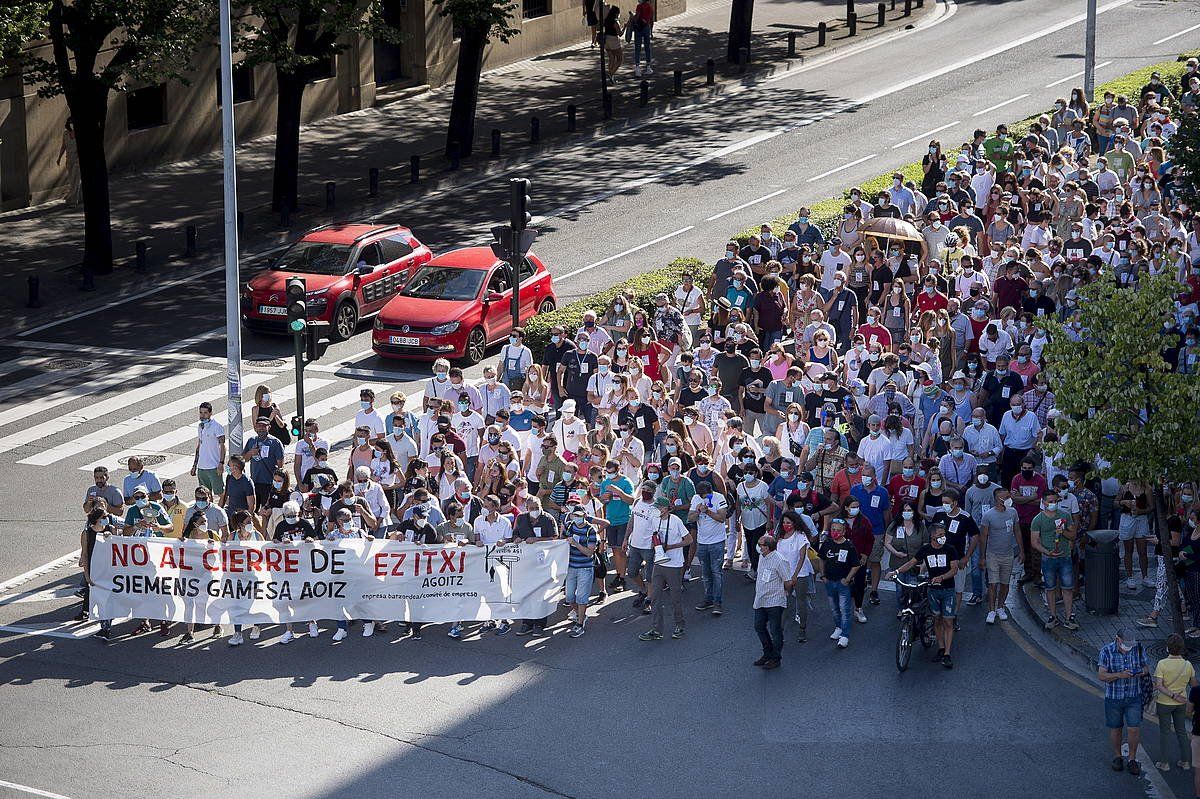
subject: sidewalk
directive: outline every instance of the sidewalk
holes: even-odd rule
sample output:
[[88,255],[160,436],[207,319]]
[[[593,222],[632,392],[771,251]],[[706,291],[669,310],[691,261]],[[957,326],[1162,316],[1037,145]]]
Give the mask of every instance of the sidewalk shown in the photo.
[[[598,54],[586,43],[492,70],[482,77],[474,156],[453,172],[441,154],[453,86],[395,98],[388,104],[320,121],[304,128],[301,141],[300,206],[286,231],[269,211],[273,136],[241,143],[238,150],[239,207],[246,222],[239,244],[243,254],[260,253],[293,238],[303,230],[328,221],[365,216],[502,168],[504,161],[529,154],[530,116],[540,117],[543,148],[578,139],[566,135],[566,105],[578,105],[578,131],[585,135],[601,125],[618,125],[671,104],[707,98],[724,85],[763,77],[787,64],[788,31],[800,31],[796,53],[801,58],[913,22],[936,7],[932,0],[904,19],[902,2],[888,14],[886,27],[876,28],[874,9],[859,22],[857,39],[848,39],[844,21],[833,17],[845,6],[825,0],[761,0],[755,6],[753,62],[745,75],[724,62],[729,3],[698,0],[699,5],[656,26],[654,42],[656,62],[649,89],[650,108],[640,108],[638,79],[634,78],[632,44],[626,44],[626,63],[613,90],[613,120],[605,124],[599,100]],[[0,310],[15,328],[24,329],[142,291],[159,283],[213,269],[220,264],[222,221],[220,151],[197,158],[111,179],[114,252],[118,262],[112,276],[98,277],[96,293],[80,293],[78,264],[82,245],[82,210],[55,203],[0,214]],[[32,274],[40,278],[42,308],[26,309],[26,280]],[[199,253],[194,259],[183,258],[186,226],[196,225]],[[141,274],[132,267],[136,241],[148,243],[147,269]],[[370,167],[380,168],[380,197],[367,200],[367,177]],[[491,129],[501,128],[504,159],[489,159]],[[337,181],[337,210],[325,212],[324,182]],[[409,184],[409,158],[421,154],[421,182]],[[826,48],[817,48],[815,28],[821,20],[830,24]],[[704,88],[706,59],[716,63],[717,87]],[[673,98],[673,70],[684,72],[683,98]]]

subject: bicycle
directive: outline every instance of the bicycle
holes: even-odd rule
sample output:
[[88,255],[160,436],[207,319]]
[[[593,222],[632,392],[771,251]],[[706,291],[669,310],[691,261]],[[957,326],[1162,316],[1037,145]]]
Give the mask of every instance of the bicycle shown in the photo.
[[904,589],[901,598],[900,623],[896,652],[896,664],[898,671],[903,673],[908,667],[915,638],[919,638],[923,647],[927,649],[933,645],[935,638],[933,617],[929,610],[929,601],[928,590],[932,583],[928,581],[909,583],[904,581],[901,575],[894,575],[893,579],[896,584]]

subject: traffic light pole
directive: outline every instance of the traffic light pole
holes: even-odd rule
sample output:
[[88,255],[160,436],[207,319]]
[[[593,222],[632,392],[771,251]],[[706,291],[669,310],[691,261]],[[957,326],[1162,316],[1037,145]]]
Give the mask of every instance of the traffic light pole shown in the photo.
[[293,332],[295,365],[295,375],[297,415],[300,421],[300,430],[303,434],[305,419],[305,397],[303,377],[305,361],[307,330],[303,332]]
[[518,263],[521,257],[519,250],[519,242],[520,232],[516,230],[511,230],[511,240],[509,266],[512,285],[511,308],[512,328],[520,327],[520,287]]
[[238,250],[233,101],[231,49],[231,23],[230,0],[219,0],[220,77],[223,101],[221,110],[223,155],[225,294],[227,353],[227,432],[228,452],[241,454],[243,443],[242,401],[241,394],[240,297]]

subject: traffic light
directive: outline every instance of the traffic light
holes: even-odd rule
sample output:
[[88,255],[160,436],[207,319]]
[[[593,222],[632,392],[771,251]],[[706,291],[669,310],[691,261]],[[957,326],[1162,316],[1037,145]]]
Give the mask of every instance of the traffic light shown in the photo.
[[306,284],[304,279],[299,277],[289,277],[286,282],[286,297],[288,328],[293,333],[303,333],[307,326],[306,291]]
[[511,229],[515,231],[522,231],[526,229],[532,218],[528,210],[530,201],[529,193],[531,189],[531,182],[526,179],[515,179],[510,179],[510,205]]
[[301,416],[297,415],[291,417],[289,425],[291,434],[293,438],[298,440],[302,436],[304,431],[303,426],[303,420]]

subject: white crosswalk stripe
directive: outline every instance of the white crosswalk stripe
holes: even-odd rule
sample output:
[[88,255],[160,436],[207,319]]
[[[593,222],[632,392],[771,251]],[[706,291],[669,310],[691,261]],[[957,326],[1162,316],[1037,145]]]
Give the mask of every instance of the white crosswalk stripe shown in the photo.
[[118,388],[132,378],[170,367],[163,364],[138,364],[113,374],[99,374],[92,380],[81,386],[72,386],[47,395],[38,396],[36,389],[83,370],[62,370],[37,376],[13,385],[0,394],[0,401],[8,397],[15,390],[17,394],[24,395],[19,404],[9,408],[0,409],[0,425],[9,425],[34,415],[44,413],[57,407],[91,395]]
[[48,360],[45,356],[21,356],[0,365],[0,376],[30,368],[34,368]]
[[[60,445],[37,453],[17,462],[24,465],[46,466],[106,444],[120,441],[127,436],[135,435],[145,430],[151,425],[197,409],[202,401],[213,401],[226,395],[227,387],[223,384],[213,387],[173,402],[147,409],[132,418],[84,435]],[[251,374],[243,377],[243,381],[248,384],[269,381],[274,375],[266,374]]]
[[210,377],[214,374],[211,370],[192,369],[180,371],[151,383],[118,394],[100,402],[87,405],[76,411],[59,415],[42,423],[34,425],[0,438],[0,452],[5,452],[54,435],[90,421],[138,404],[159,395]]

